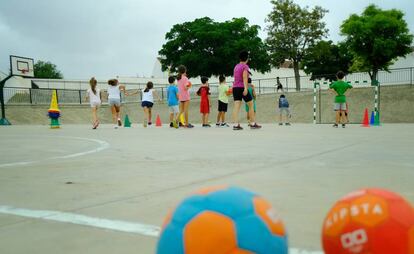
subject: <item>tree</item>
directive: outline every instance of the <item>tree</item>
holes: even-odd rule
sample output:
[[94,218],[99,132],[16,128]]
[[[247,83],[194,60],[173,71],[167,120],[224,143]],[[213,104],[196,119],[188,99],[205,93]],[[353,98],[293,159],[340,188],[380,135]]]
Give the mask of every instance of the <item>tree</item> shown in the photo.
[[352,70],[363,71],[368,72],[372,81],[377,80],[377,75],[379,70],[387,70],[395,58],[406,55],[411,52],[410,46],[413,40],[413,35],[409,33],[408,25],[403,18],[404,14],[400,11],[395,9],[389,10],[382,10],[374,5],[369,5],[364,11],[361,16],[354,14],[345,20],[341,26],[341,33],[347,37],[345,41],[354,57]]
[[296,86],[297,90],[300,90],[300,84],[299,65],[306,52],[307,48],[313,45],[325,36],[328,31],[325,27],[325,23],[321,21],[321,20],[328,11],[318,6],[311,10],[308,10],[308,7],[302,8],[291,0],[272,0],[273,8],[272,12],[269,14],[266,20],[269,24],[267,28],[268,34],[266,41],[270,54],[272,66],[278,67],[286,59],[292,60],[295,74]]
[[170,69],[174,72],[179,65],[185,65],[188,69],[188,77],[220,75],[233,76],[234,65],[239,61],[238,57],[240,52],[244,49],[250,51],[250,67],[261,72],[265,72],[270,70],[269,59],[264,43],[258,36],[259,26],[255,25],[249,26],[247,18],[235,18],[230,21],[222,22],[215,22],[207,16],[190,22],[174,25],[165,37],[167,41],[159,52],[163,71]]
[[349,52],[345,44],[340,42],[337,46],[331,41],[321,41],[316,44],[309,47],[306,54],[303,58],[301,63],[304,68],[305,73],[312,75],[311,80],[324,78],[331,81],[336,80],[336,73],[340,70],[344,71],[346,74],[351,66],[353,57]]
[[58,70],[56,65],[48,61],[49,62],[40,61],[40,60],[36,62],[34,66],[34,72],[35,78],[40,78],[59,79],[63,79],[63,77],[62,73]]

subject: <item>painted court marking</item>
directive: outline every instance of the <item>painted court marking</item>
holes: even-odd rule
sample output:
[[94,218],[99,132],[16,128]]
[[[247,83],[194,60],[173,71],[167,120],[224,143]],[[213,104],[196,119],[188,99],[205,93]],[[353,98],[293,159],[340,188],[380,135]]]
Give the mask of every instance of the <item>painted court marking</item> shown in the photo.
[[37,136],[39,137],[46,138],[44,137],[51,138],[58,138],[87,141],[96,143],[99,145],[97,148],[85,151],[66,155],[53,157],[41,160],[31,161],[25,161],[10,163],[0,164],[0,168],[10,167],[17,166],[22,166],[41,162],[60,159],[66,159],[78,157],[86,155],[93,153],[96,153],[106,149],[110,147],[109,143],[105,141],[100,140],[96,139],[83,138],[79,137],[61,136]]
[[[118,220],[112,220],[87,216],[79,214],[47,210],[35,210],[11,207],[12,206],[4,206],[0,205],[0,213],[44,220],[48,220],[79,225],[112,230],[116,231],[136,234],[153,237],[158,237],[160,232],[160,227],[152,225],[138,223]],[[295,248],[289,248],[289,254],[323,254],[323,252],[317,251],[308,251]]]

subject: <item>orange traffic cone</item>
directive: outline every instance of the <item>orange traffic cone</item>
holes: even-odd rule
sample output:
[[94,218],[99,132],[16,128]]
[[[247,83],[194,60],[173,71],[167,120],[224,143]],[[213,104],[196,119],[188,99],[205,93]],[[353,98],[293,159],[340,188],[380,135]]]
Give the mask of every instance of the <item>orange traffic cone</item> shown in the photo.
[[162,125],[162,123],[159,115],[157,115],[156,122],[156,127],[161,127]]
[[368,110],[366,107],[363,120],[362,125],[362,127],[370,127],[369,119]]

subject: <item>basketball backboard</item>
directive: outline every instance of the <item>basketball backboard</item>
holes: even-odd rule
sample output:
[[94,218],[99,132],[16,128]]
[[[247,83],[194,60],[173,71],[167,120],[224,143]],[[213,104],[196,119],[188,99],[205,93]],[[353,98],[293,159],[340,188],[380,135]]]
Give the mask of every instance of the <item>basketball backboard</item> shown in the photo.
[[10,64],[11,74],[15,76],[28,77],[34,77],[34,60],[31,58],[22,57],[11,55],[10,58]]

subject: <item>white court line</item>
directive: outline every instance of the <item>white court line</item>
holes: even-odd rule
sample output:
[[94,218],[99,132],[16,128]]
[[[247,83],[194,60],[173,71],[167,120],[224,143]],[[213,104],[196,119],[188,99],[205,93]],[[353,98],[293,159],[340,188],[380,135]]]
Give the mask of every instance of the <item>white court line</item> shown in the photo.
[[73,158],[99,152],[106,149],[110,147],[109,143],[105,141],[100,140],[96,139],[83,138],[79,137],[61,136],[38,136],[44,138],[44,137],[57,138],[75,139],[76,140],[88,141],[93,142],[99,144],[97,148],[82,152],[71,154],[60,156],[53,157],[41,160],[33,161],[25,161],[10,163],[0,164],[0,168],[16,166],[21,166],[52,160]]
[[[87,226],[105,229],[148,236],[153,237],[158,237],[161,229],[157,226],[132,222],[105,219],[87,216],[73,213],[45,210],[35,210],[16,208],[9,206],[0,206],[0,213],[44,220],[48,220],[79,225]],[[289,254],[324,254],[320,251],[308,251],[296,248],[289,248]]]
[[155,237],[159,236],[160,229],[159,227],[150,225],[129,222],[116,220],[112,220],[93,217],[72,213],[61,212],[57,211],[43,210],[33,210],[10,207],[11,206],[0,206],[0,213],[20,216],[24,217],[55,221],[74,224],[87,226],[106,229],[123,232],[132,233],[148,236]]

